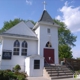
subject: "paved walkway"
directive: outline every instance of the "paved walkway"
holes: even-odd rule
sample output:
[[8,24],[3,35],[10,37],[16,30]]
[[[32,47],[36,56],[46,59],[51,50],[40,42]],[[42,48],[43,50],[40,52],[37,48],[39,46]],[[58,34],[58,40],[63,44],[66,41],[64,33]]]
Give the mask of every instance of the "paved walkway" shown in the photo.
[[[31,80],[50,80],[43,77],[29,77],[26,79]],[[80,80],[80,79],[77,79],[70,78],[66,79],[53,79],[56,80]]]
[[49,80],[43,77],[28,77],[28,80]]

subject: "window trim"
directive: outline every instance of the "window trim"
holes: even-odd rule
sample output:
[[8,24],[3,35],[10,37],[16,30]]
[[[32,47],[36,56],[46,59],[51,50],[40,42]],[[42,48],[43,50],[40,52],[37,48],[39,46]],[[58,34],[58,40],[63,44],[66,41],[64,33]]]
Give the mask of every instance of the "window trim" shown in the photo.
[[[17,39],[14,43],[13,49],[13,55],[19,55],[20,51],[20,43]],[[18,52],[17,50],[18,48],[19,50]],[[16,50],[15,52],[14,49],[16,49]],[[18,45],[17,46],[17,44],[18,44]]]
[[[26,41],[24,41],[23,40],[22,44],[21,48],[22,46],[21,52],[22,57],[23,56],[27,56],[27,48],[28,46]],[[22,52],[24,48],[25,50],[26,48],[26,52]],[[23,46],[24,43],[25,46]]]

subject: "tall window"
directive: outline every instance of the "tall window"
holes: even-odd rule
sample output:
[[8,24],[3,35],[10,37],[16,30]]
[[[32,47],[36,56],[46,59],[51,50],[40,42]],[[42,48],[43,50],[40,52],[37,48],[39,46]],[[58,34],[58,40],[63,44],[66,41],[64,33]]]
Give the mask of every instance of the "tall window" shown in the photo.
[[20,44],[18,40],[17,39],[14,43],[14,46],[13,55],[19,55],[19,50]]
[[51,43],[49,41],[46,43],[46,47],[52,47]]
[[22,43],[22,53],[21,54],[25,56],[27,55],[27,43],[28,42],[24,41]]

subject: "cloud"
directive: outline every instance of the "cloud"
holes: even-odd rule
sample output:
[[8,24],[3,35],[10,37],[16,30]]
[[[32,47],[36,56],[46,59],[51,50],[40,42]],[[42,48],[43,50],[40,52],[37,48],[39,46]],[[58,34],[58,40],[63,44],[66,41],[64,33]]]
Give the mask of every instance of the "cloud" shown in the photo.
[[56,18],[56,19],[61,20],[61,16],[59,14]]
[[70,4],[66,1],[64,6],[60,9],[58,10],[62,13],[62,17],[61,15],[59,15],[55,18],[58,19],[64,22],[67,26],[72,32],[79,32],[80,30],[80,6],[76,7],[70,6],[67,5]]
[[32,5],[32,1],[28,0],[26,0],[26,2],[28,5]]

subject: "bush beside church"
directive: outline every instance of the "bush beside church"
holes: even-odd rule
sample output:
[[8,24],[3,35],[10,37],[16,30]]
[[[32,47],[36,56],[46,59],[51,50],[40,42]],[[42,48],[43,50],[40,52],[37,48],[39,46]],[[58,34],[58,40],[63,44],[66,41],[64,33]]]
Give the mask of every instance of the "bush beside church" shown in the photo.
[[26,74],[18,71],[21,69],[19,65],[17,65],[14,67],[15,71],[15,72],[12,71],[8,69],[6,70],[0,70],[0,80],[25,80],[26,76]]

